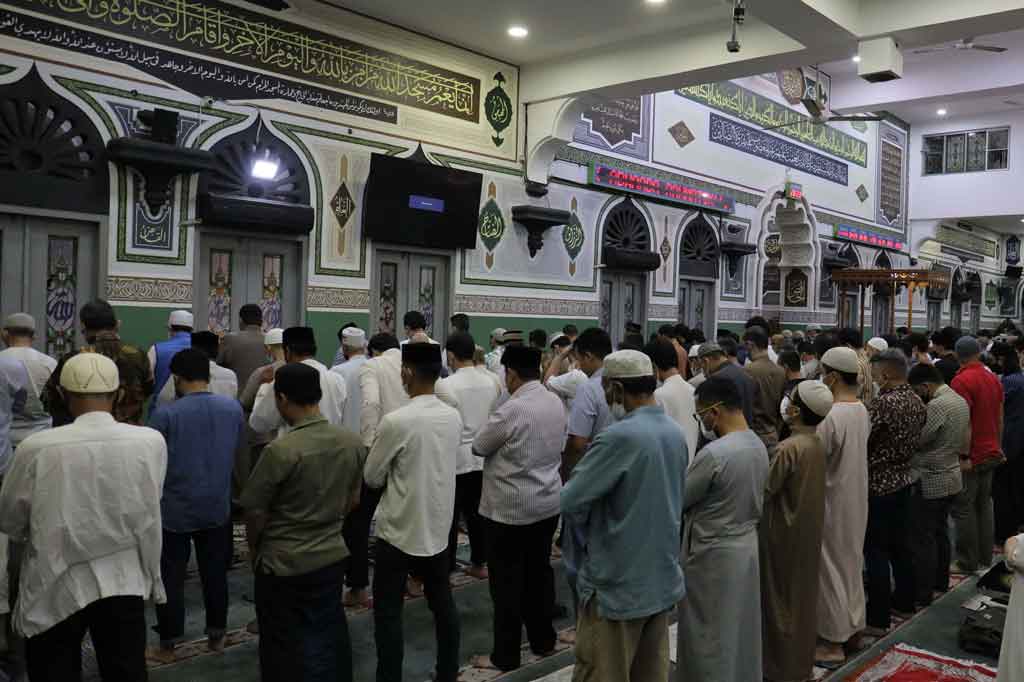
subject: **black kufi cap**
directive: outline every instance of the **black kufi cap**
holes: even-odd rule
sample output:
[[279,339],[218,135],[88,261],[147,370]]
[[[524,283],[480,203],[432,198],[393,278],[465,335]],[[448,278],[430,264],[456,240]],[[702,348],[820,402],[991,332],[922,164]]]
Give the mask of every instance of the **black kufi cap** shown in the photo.
[[441,363],[441,345],[427,342],[420,342],[418,343],[407,343],[402,346],[402,362],[408,364],[420,365],[437,364]]
[[294,344],[315,344],[315,335],[313,329],[309,327],[291,327],[284,330],[282,342],[286,346]]

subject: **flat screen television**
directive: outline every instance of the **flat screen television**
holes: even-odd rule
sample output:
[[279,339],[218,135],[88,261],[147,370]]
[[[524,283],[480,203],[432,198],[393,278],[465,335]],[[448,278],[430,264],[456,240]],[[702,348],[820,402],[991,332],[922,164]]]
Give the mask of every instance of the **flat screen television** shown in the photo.
[[475,248],[481,198],[482,178],[481,174],[390,156],[373,154],[364,200],[363,223],[364,234],[375,240],[396,244],[440,248]]

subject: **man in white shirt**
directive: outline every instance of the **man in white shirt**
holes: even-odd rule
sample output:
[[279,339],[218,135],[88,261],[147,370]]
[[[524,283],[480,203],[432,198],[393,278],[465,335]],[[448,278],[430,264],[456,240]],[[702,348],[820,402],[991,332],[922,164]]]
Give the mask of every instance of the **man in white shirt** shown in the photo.
[[696,420],[695,388],[684,380],[678,370],[676,353],[672,344],[666,341],[656,340],[645,347],[644,352],[652,361],[658,380],[662,384],[653,392],[656,403],[664,409],[665,413],[679,425],[683,431],[687,449],[684,459],[686,463],[695,456],[699,434],[699,427]]
[[456,476],[455,509],[449,539],[452,572],[456,569],[457,532],[459,513],[465,517],[471,550],[471,565],[465,573],[481,579],[487,578],[485,532],[479,512],[481,494],[483,461],[472,454],[472,441],[485,423],[500,398],[501,386],[493,373],[475,367],[473,361],[475,342],[469,333],[456,333],[446,341],[449,367],[454,368],[454,373],[436,384],[436,396],[459,411],[463,425],[461,440],[456,457]]
[[0,498],[0,531],[26,547],[13,627],[26,637],[27,674],[31,680],[78,680],[81,675],[82,640],[89,631],[104,678],[121,682],[144,682],[147,678],[145,657],[146,639],[145,600],[165,603],[160,567],[162,525],[160,503],[168,456],[163,438],[153,429],[117,423],[111,415],[120,384],[117,366],[107,357],[94,353],[79,353],[64,363],[59,382],[66,396],[74,423],[34,435],[22,442],[7,474]]
[[491,331],[490,338],[490,350],[485,356],[485,367],[496,374],[500,372],[501,366],[500,360],[504,349],[504,341],[503,339],[506,329],[498,327]]
[[[313,329],[308,327],[292,327],[284,330],[282,337],[286,363],[301,363],[312,367],[319,372],[322,395],[320,410],[324,418],[333,426],[342,426],[344,422],[344,413],[347,397],[347,390],[344,380],[315,359],[317,348]],[[285,422],[278,411],[274,396],[272,376],[269,381],[262,386],[258,392],[249,421],[251,428],[260,433],[276,431],[279,436],[291,429]]]
[[353,326],[345,328],[342,332],[342,348],[347,359],[344,363],[332,367],[331,371],[339,376],[345,381],[347,396],[343,422],[343,426],[357,435],[360,431],[360,410],[362,402],[362,393],[359,380],[359,373],[361,368],[367,360],[366,351],[366,334],[362,329]]
[[[367,348],[372,357],[364,362],[357,373],[361,399],[359,410],[359,431],[363,443],[368,449],[375,443],[378,428],[383,417],[408,403],[409,397],[404,388],[401,375],[401,352],[397,338],[387,332],[373,335]],[[370,526],[380,499],[380,491],[369,488],[364,483],[358,506],[346,516],[343,531],[345,542],[351,554],[346,565],[346,584],[349,589],[344,598],[345,606],[369,606],[369,569],[368,548]]]
[[[404,315],[403,320],[406,335],[405,339],[401,341],[401,346],[411,343],[424,340],[432,344],[439,345],[439,342],[430,337],[426,329],[427,323],[426,319],[422,312],[418,310],[411,310]],[[441,353],[442,359],[442,371],[441,376],[445,378],[448,374],[448,368],[446,356],[442,349]]]
[[459,620],[449,582],[448,537],[454,509],[456,459],[452,456],[461,442],[462,422],[458,411],[442,402],[433,392],[441,370],[440,346],[427,343],[407,343],[402,349],[402,379],[411,401],[381,419],[378,436],[367,458],[364,470],[365,483],[372,488],[384,488],[377,516],[377,540],[373,584],[374,617],[377,652],[376,682],[401,682],[404,648],[402,613],[407,574],[411,568],[423,577],[426,598],[434,619],[437,638],[437,661],[435,675],[437,682],[456,682],[459,665]]
[[[210,380],[208,386],[210,393],[234,399],[238,398],[238,384],[237,375],[232,371],[218,364],[214,359],[218,356],[220,340],[215,333],[208,331],[192,333],[191,342],[191,347],[203,351],[209,359]],[[176,400],[175,383],[169,379],[164,385],[157,398],[157,405],[165,405]]]
[[14,415],[10,431],[10,442],[15,449],[26,438],[34,433],[50,428],[52,421],[41,400],[45,387],[57,364],[55,359],[34,349],[32,345],[35,338],[36,324],[33,317],[24,313],[15,313],[6,318],[0,335],[6,348],[0,352],[0,357],[16,359],[23,364],[28,374],[30,381],[26,395],[26,403],[22,411]]

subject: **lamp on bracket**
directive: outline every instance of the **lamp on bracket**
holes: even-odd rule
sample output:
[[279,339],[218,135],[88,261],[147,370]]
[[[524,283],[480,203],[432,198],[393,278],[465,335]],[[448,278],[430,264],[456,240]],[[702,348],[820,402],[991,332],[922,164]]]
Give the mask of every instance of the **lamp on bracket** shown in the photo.
[[735,277],[738,270],[741,259],[756,252],[758,246],[743,241],[744,227],[735,223],[724,223],[720,215],[719,222],[721,239],[719,249],[726,258],[726,263],[730,278]]
[[513,221],[523,226],[528,232],[527,244],[531,259],[542,248],[544,232],[550,228],[555,226],[568,224],[571,220],[571,213],[567,210],[530,205],[512,206],[512,213]]

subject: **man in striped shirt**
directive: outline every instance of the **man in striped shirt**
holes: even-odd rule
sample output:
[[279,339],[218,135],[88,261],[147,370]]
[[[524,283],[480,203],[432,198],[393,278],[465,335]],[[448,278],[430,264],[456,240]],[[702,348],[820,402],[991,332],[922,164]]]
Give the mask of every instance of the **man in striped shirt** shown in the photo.
[[474,666],[510,670],[520,667],[520,630],[524,624],[533,653],[544,655],[554,651],[556,637],[551,618],[555,598],[554,575],[550,563],[550,548],[559,513],[561,451],[567,419],[559,398],[540,383],[541,350],[519,346],[507,346],[502,356],[510,398],[497,409],[477,434],[472,446],[473,453],[484,459],[483,482],[480,514],[486,521],[487,553],[491,592],[494,603],[494,643],[490,656],[477,656],[473,661]]

